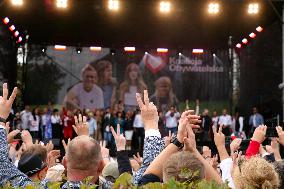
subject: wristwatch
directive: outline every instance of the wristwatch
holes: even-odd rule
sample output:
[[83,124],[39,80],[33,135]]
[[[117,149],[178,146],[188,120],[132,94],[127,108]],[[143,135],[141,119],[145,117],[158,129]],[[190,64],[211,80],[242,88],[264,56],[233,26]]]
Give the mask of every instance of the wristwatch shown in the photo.
[[178,141],[177,137],[173,137],[175,138],[172,138],[170,142],[175,145],[180,149],[182,149],[184,146],[184,144]]
[[5,123],[5,125],[7,121],[5,121],[7,120],[1,117],[0,118],[0,122]]

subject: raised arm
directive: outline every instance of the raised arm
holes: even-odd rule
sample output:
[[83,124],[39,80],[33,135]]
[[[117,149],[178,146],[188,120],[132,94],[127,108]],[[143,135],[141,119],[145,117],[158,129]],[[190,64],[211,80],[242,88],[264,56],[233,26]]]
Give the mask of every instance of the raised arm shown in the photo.
[[[13,187],[24,187],[31,183],[31,182],[28,177],[19,171],[10,161],[8,157],[8,150],[7,135],[5,127],[7,125],[1,121],[0,126],[0,178],[0,186],[2,186],[6,183],[9,182],[11,183]],[[17,88],[14,88],[13,92],[9,99],[7,99],[8,95],[8,90],[7,85],[5,82],[3,85],[3,96],[0,96],[0,117],[5,120],[8,118],[12,105],[17,93]]]

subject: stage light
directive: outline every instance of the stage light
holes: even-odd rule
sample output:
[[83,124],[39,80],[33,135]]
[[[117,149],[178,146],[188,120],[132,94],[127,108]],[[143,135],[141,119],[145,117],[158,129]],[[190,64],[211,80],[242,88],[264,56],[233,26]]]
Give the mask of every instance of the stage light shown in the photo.
[[210,3],[208,6],[208,12],[211,14],[217,14],[219,11],[219,4],[217,3]]
[[3,23],[6,24],[8,24],[10,20],[8,19],[10,18],[6,17],[3,19]]
[[9,28],[10,31],[14,31],[15,30],[15,26],[13,25],[12,24]]
[[177,54],[180,56],[182,56],[182,53]]
[[251,38],[255,38],[256,36],[257,35],[253,32],[249,34],[250,39]]
[[23,4],[23,0],[11,0],[12,5],[17,6],[22,6]]
[[111,10],[115,10],[116,12],[119,8],[119,1],[117,0],[109,0],[108,3],[108,8]]
[[81,47],[77,47],[76,50],[76,51],[79,55],[80,53],[81,55],[82,49]]
[[170,12],[170,8],[171,6],[170,2],[166,1],[161,1],[160,4],[160,12],[165,13],[166,13]]
[[145,52],[145,55],[148,55],[148,52]]
[[242,47],[240,43],[239,42],[236,46],[237,48],[241,48]]
[[62,45],[55,45],[54,48],[56,50],[66,50],[66,46]]
[[14,36],[17,37],[18,37],[19,33],[18,31],[15,31]]
[[216,55],[217,54],[213,53],[213,57],[216,57]]
[[250,3],[248,6],[248,13],[251,14],[257,14],[259,11],[259,4],[257,3]]
[[245,44],[249,43],[248,42],[248,41],[245,37],[243,40],[242,38],[242,43]]
[[92,51],[101,51],[102,49],[102,47],[95,46],[91,46],[90,49]]
[[17,43],[23,42],[22,41],[22,37],[20,36],[17,41]]
[[168,51],[168,49],[166,48],[157,48],[157,52],[160,53],[167,53]]
[[263,28],[260,26],[259,25],[256,29],[256,31],[261,32],[263,31]]
[[124,47],[124,51],[129,52],[135,52],[135,47]]
[[57,8],[67,8],[68,0],[57,0],[56,4]]
[[202,49],[193,49],[192,52],[194,54],[201,54],[205,51]]

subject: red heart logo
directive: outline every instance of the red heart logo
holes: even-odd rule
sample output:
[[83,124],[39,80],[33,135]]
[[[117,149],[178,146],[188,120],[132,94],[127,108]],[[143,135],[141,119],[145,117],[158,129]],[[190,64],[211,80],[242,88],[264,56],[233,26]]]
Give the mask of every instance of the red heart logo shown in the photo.
[[166,64],[166,62],[165,57],[150,55],[152,54],[146,54],[143,59],[144,59],[145,64],[148,69],[154,74],[155,74],[161,70]]

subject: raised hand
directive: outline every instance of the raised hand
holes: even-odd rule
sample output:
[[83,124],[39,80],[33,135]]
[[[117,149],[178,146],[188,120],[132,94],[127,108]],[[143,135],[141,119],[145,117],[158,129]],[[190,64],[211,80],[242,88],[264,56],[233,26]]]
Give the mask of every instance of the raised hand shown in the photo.
[[7,119],[10,113],[11,108],[14,101],[16,97],[17,92],[17,88],[15,87],[10,97],[9,98],[10,99],[6,99],[8,98],[8,92],[9,93],[7,85],[7,83],[4,83],[3,86],[3,96],[0,96],[0,118]]
[[165,147],[169,145],[171,140],[173,136],[174,135],[170,132],[172,131],[169,131],[169,135],[165,137],[164,136],[165,143]]
[[23,143],[26,143],[24,144],[28,147],[34,144],[33,143],[32,137],[29,132],[30,131],[24,130],[21,132],[21,136]]
[[[106,148],[106,143],[102,141],[100,143],[102,157],[105,159],[105,160],[104,159],[105,163],[108,163],[109,162],[109,157],[110,157],[109,154],[109,150],[110,149]],[[106,159],[108,159],[107,161]]]
[[210,159],[212,155],[211,150],[208,146],[203,146],[202,151],[202,155],[205,159],[209,157]]
[[222,132],[222,128],[224,127],[220,126],[218,131],[217,133],[217,128],[215,127],[213,127],[214,139],[214,140],[216,147],[221,146],[219,147],[224,146],[225,146],[225,136]]
[[251,139],[252,140],[259,142],[260,144],[264,141],[266,137],[265,138],[267,127],[268,126],[262,125],[261,125],[255,129],[253,136]]
[[230,147],[231,153],[233,153],[239,149],[242,141],[242,139],[238,138],[235,139],[231,142]]
[[7,135],[7,141],[8,143],[12,143],[14,141],[14,137],[19,133],[20,133],[20,130],[17,129],[12,131]]
[[48,153],[54,149],[54,145],[51,139],[45,146]]
[[75,122],[75,127],[74,125],[72,126],[74,130],[78,136],[85,135],[89,136],[89,126],[87,122],[87,118],[86,117],[81,115],[80,113],[78,117],[76,116],[74,116]]
[[56,158],[57,160],[60,156],[60,150],[52,150],[48,153],[47,158],[47,162],[48,168],[50,168],[56,165]]
[[120,126],[118,123],[117,128],[117,132],[115,132],[113,127],[111,127],[111,131],[116,143],[117,151],[121,151],[125,150],[126,142],[126,140],[124,136],[122,135],[124,134],[120,134]]
[[284,132],[282,128],[282,127],[279,126],[277,127],[276,128],[279,138],[278,140],[281,145],[284,145]]
[[196,150],[196,145],[195,134],[193,132],[192,128],[188,126],[187,128],[186,126],[187,136],[188,137],[184,137],[183,141],[185,149],[184,147],[184,151],[186,151],[195,152]]
[[187,138],[187,127],[195,128],[199,128],[199,125],[196,124],[200,123],[200,119],[199,121],[200,116],[194,115],[194,111],[193,110],[189,110],[184,112],[183,112],[179,121],[179,125],[178,129],[177,138],[179,141],[179,142],[183,142],[183,140],[186,136]]
[[148,91],[146,90],[144,90],[144,104],[143,102],[140,94],[138,93],[136,93],[136,96],[137,102],[141,111],[141,116],[144,123],[145,129],[145,130],[150,129],[158,129],[158,112],[156,106],[152,103],[154,102],[149,102]]
[[62,140],[62,144],[64,148],[66,154],[67,150],[67,147],[71,140],[72,139],[68,138],[67,145],[65,141],[66,140]]
[[139,152],[137,152],[137,155],[133,155],[134,160],[140,165],[138,166],[141,166],[143,161],[143,160],[140,156]]

